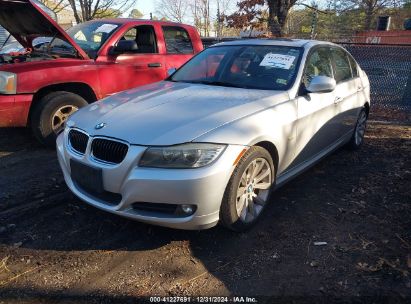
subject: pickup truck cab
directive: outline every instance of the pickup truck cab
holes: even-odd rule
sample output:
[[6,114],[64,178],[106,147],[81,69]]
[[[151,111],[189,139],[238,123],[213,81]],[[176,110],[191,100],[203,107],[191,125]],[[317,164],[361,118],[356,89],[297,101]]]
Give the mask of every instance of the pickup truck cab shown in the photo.
[[[0,55],[0,127],[11,127],[30,126],[35,136],[44,144],[54,146],[56,134],[62,129],[69,115],[88,104],[121,91],[162,80],[167,77],[167,71],[181,66],[196,53],[202,51],[203,47],[199,34],[194,27],[172,22],[130,19],[99,19],[76,25],[66,32],[61,28],[46,14],[30,0],[0,0],[0,24],[22,45],[26,48],[25,52]],[[52,39],[47,48],[40,51],[34,49],[31,42],[38,37],[51,37]]]

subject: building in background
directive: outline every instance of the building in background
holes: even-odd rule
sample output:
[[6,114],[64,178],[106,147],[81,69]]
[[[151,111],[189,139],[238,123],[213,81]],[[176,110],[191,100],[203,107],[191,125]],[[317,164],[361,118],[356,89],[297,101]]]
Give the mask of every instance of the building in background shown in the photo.
[[355,39],[355,42],[359,43],[376,44],[392,44],[396,45],[407,44],[411,44],[411,29],[409,25],[407,25],[411,19],[405,20],[404,25],[404,29],[400,30],[390,30],[390,16],[380,16],[378,19],[377,30],[357,32]]

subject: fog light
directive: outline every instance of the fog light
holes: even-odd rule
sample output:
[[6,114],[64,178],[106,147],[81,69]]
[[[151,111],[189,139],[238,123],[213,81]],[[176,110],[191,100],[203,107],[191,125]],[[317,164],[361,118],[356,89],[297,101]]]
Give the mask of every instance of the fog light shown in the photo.
[[193,207],[190,205],[181,205],[181,210],[186,214],[192,214],[193,212]]

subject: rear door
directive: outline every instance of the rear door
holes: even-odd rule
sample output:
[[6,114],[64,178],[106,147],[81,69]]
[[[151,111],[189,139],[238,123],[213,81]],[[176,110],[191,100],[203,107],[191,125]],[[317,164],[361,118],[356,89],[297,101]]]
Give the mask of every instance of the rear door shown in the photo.
[[356,63],[344,49],[337,47],[332,47],[331,51],[333,62],[334,74],[337,85],[335,92],[335,101],[334,99],[335,106],[339,113],[338,118],[337,116],[339,126],[338,135],[339,138],[346,136],[348,137],[353,130],[357,119],[360,94],[362,90],[361,81],[358,74],[358,69]]
[[175,25],[172,26],[164,25],[162,27],[162,34],[163,34],[166,57],[166,70],[173,68],[178,68],[191,58],[194,54],[193,42],[187,30],[183,27]]

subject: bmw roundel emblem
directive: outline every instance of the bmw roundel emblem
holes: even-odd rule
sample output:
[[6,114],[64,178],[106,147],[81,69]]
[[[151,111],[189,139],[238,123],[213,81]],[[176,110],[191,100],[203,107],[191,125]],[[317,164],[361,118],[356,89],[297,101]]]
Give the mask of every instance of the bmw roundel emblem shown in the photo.
[[101,129],[105,127],[106,125],[106,123],[98,123],[95,127],[95,129]]

